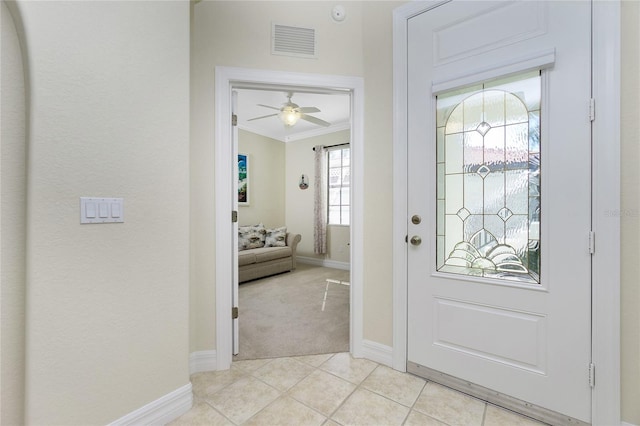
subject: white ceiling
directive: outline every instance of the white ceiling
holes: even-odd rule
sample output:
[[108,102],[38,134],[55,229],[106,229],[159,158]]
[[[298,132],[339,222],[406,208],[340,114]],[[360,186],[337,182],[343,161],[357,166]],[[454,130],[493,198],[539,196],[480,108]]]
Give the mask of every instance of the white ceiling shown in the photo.
[[253,121],[246,121],[252,118],[278,113],[278,111],[257,105],[262,104],[280,108],[287,100],[287,89],[280,90],[270,89],[238,89],[237,111],[239,128],[284,142],[289,142],[338,131],[348,129],[350,125],[350,95],[346,93],[318,93],[294,92],[291,101],[301,107],[317,107],[321,112],[308,114],[331,123],[330,127],[323,127],[300,119],[292,128],[286,128],[280,119],[276,116]]

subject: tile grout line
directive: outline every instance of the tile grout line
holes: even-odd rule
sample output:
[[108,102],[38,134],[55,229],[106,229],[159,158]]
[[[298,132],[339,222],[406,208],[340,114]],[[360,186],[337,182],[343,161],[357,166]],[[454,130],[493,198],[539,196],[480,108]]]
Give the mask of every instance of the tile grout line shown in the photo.
[[[357,389],[357,385],[356,388],[352,392],[347,395],[339,405],[331,414],[327,415],[308,405],[304,402],[299,400],[290,394],[289,396],[293,399],[308,408],[309,408],[327,418],[323,424],[324,426],[328,421],[332,421],[341,425],[342,424],[331,418],[331,417]],[[354,384],[353,383],[328,371],[319,368],[334,357],[340,353],[336,353],[326,360],[319,365],[314,367],[314,371],[298,382],[296,385],[309,376],[314,372],[318,371],[322,373],[325,373],[342,380],[350,384]],[[286,392],[288,393],[295,385]]]
[[[304,376],[293,385],[286,390],[285,391],[281,391],[268,383],[267,383],[260,378],[250,375],[257,380],[274,389],[279,393],[278,397],[264,407],[244,422],[242,424],[247,422],[259,414],[267,408],[272,405],[282,397],[285,396],[290,398],[308,408],[321,415],[326,418],[324,423],[331,418],[329,417],[303,402],[290,395],[290,390],[312,374],[315,371],[319,370],[319,366],[317,367],[313,365],[300,361],[293,359],[293,357],[284,357],[289,358],[306,366],[310,366],[313,370],[309,373]],[[333,355],[321,364],[323,364],[335,356],[337,354],[331,354]],[[254,370],[254,372],[258,370],[263,367]],[[268,362],[265,366],[269,364]]]
[[[400,402],[396,401],[369,388],[363,387],[363,389],[375,394],[388,400],[392,402],[400,405],[404,407],[409,408],[409,410],[403,421],[402,420],[401,425],[405,424],[408,418],[413,411],[425,416],[447,426],[451,426],[444,421],[422,412],[414,408],[420,396],[430,381],[420,378],[425,381],[421,389],[418,393],[418,395],[410,406],[405,405]],[[371,373],[370,375],[378,368],[376,367]],[[361,384],[365,384],[364,383],[366,379],[361,382]],[[382,364],[378,365],[382,367]]]
[[[415,404],[429,381],[426,380],[416,398],[410,406],[405,405],[371,389],[367,388],[364,384],[369,377],[379,368],[384,365],[377,363],[376,367],[372,369],[370,373],[357,384],[355,384],[329,371],[323,370],[317,367],[322,371],[332,375],[356,386],[352,392],[344,398],[340,405],[332,412],[328,419],[337,423],[339,423],[333,417],[343,406],[350,397],[357,391],[361,389],[383,398],[393,403],[409,409],[401,424],[402,426],[406,421],[411,413],[414,409]],[[417,412],[446,425],[448,424],[432,417],[417,410],[415,410]]]
[[482,419],[480,426],[484,426],[486,418],[487,413],[487,409],[488,405],[486,401],[484,401],[484,407]]
[[205,399],[203,399],[202,402],[203,402],[220,415],[234,425],[238,426],[237,424],[224,414],[213,406]]
[[[265,364],[251,371],[245,370],[240,367],[236,366],[236,370],[241,374],[239,376],[229,383],[223,386],[211,395],[216,395],[221,392],[225,390],[242,379],[247,377],[251,377],[257,379],[251,373],[271,363],[272,363],[273,359],[269,359]],[[197,398],[202,401],[227,420],[234,425],[239,426],[240,425],[227,416],[214,406],[205,398],[201,398],[194,394]],[[214,370],[213,373],[220,371],[231,371],[231,367],[229,370]],[[267,384],[268,386],[273,387]],[[233,368],[233,361],[232,366]]]
[[[214,406],[205,398],[201,399],[201,400],[224,418],[230,422],[232,424],[236,426],[240,426],[237,423],[227,416]],[[233,380],[233,381],[216,391],[213,395],[215,395],[229,387],[235,383],[237,383],[238,379]],[[239,379],[246,377],[246,375],[242,375]]]
[[[426,380],[425,387],[429,383],[439,386],[443,387],[452,391],[459,395],[462,395],[478,401],[484,404],[483,413],[482,417],[481,422],[478,426],[483,426],[484,424],[486,412],[488,404],[487,401],[482,400],[465,393],[458,390],[441,384],[434,381],[424,379]],[[417,412],[428,417],[437,421],[445,425],[450,426],[450,424],[440,419],[434,417],[421,411],[416,409]]]
[[[284,396],[289,396],[288,394],[289,390],[293,388],[303,380],[309,376],[314,370],[312,372],[304,376],[284,391],[281,390],[263,380],[259,377],[257,377],[251,374],[252,377],[266,385],[274,389],[278,392],[278,397],[276,398],[249,418],[247,421],[256,416]],[[300,361],[295,360],[291,357],[284,357],[289,358],[294,361],[309,367],[310,365]],[[264,367],[264,366],[253,371],[255,372],[259,370]],[[299,403],[300,401],[295,400]],[[268,365],[268,363],[264,365]]]
[[[414,410],[415,405],[425,389],[428,382],[427,380],[423,379],[424,383],[422,387],[418,393],[418,395],[413,402],[409,410],[409,412],[402,423],[402,425],[404,425],[408,419],[408,418]],[[424,414],[417,410],[416,410],[417,413]],[[433,417],[429,416],[427,417],[431,418]]]
[[[336,420],[333,419],[333,416],[343,407],[347,400],[349,400],[354,393],[359,389],[362,384],[379,366],[379,364],[374,368],[373,368],[371,372],[358,384],[356,386],[353,390],[353,391],[348,394],[338,406],[331,414],[328,418],[335,422],[341,424]],[[346,381],[348,382],[353,384],[353,383],[347,380]],[[340,377],[338,377],[344,380],[346,379]],[[335,375],[333,375],[337,377],[339,376]],[[330,372],[327,373],[331,374]]]

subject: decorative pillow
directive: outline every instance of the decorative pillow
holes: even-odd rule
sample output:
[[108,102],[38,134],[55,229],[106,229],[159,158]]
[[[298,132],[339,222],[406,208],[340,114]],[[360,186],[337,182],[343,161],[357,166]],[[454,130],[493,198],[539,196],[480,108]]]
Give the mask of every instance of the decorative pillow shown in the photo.
[[280,228],[268,229],[266,231],[265,247],[286,247],[286,239],[287,227],[278,227]]
[[266,234],[266,230],[263,224],[261,223],[257,225],[247,226],[238,226],[238,251],[264,247],[265,243]]

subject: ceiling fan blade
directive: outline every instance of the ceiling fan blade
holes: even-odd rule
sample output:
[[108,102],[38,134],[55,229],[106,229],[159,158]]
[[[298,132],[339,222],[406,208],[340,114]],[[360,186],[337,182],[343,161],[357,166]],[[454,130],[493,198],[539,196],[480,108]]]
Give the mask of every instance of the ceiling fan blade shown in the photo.
[[298,108],[298,111],[302,113],[314,113],[321,112],[321,110],[316,107],[302,107]]
[[325,127],[329,127],[330,123],[315,117],[304,114],[301,114],[301,119],[305,120],[314,124],[319,125]]
[[246,120],[248,121],[252,121],[265,118],[277,116],[279,114],[271,114],[263,116],[253,118],[251,119]]
[[259,106],[272,109],[280,111],[281,109],[282,108],[261,104],[256,104]]

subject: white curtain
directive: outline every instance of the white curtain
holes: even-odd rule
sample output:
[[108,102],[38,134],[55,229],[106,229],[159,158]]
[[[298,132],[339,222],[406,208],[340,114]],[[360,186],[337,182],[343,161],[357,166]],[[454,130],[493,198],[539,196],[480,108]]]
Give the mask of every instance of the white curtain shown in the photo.
[[315,153],[315,173],[314,186],[315,190],[314,197],[314,254],[326,254],[327,252],[327,196],[327,151],[324,146],[319,145],[314,147]]

